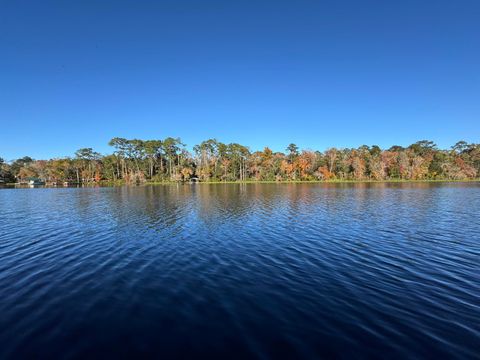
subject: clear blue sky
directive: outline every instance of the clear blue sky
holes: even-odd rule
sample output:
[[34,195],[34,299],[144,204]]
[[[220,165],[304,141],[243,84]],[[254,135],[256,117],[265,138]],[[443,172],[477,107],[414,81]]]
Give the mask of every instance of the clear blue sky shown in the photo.
[[255,150],[268,145],[275,150],[283,150],[291,141],[303,148],[354,147],[366,144],[387,147],[394,144],[406,145],[420,139],[430,139],[447,148],[459,139],[480,143],[480,1],[408,0],[395,1],[323,0],[268,1],[254,0],[179,0],[157,1],[150,0],[14,1],[0,0],[0,156],[10,160],[25,155],[40,158],[72,155],[77,148],[90,147],[103,153],[112,151],[107,144],[111,137],[144,138],[180,137],[190,146],[213,137],[225,142],[239,142]]

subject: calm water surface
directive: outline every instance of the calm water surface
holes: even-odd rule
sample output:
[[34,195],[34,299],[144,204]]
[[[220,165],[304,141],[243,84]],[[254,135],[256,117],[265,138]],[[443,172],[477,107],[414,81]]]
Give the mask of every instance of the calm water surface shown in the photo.
[[253,358],[316,358],[320,357],[367,358],[417,357],[430,358],[480,358],[480,184],[316,184],[183,185],[140,187],[61,189],[0,189],[0,358],[182,357]]

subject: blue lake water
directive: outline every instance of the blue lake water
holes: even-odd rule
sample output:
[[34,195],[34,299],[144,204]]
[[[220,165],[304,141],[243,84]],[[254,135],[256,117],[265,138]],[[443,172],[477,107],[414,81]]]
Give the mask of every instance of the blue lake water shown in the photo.
[[366,358],[480,358],[480,185],[476,183],[392,184],[267,184],[183,185],[103,188],[29,189],[0,189],[0,358],[127,358],[144,356],[170,358],[317,358],[321,357]]

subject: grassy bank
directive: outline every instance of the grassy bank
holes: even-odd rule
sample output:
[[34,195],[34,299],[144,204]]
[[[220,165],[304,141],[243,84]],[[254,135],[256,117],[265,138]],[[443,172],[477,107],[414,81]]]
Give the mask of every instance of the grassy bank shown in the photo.
[[[334,180],[312,180],[308,181],[304,180],[286,181],[287,180],[277,181],[269,181],[265,180],[257,181],[252,180],[242,181],[213,181],[199,182],[194,184],[206,185],[229,184],[331,184],[354,183],[433,183],[450,182],[454,183],[471,182],[480,182],[480,179],[466,179],[460,180],[438,179],[410,180],[400,179],[378,180],[341,180],[338,179]],[[146,182],[145,185],[163,185],[180,184],[183,182],[167,181],[161,182]]]
[[[256,181],[252,180],[244,181],[212,181],[192,183],[193,184],[202,186],[207,185],[236,184],[344,184],[381,183],[473,183],[480,182],[480,179],[466,179],[460,180],[438,179],[410,180],[399,179],[379,180],[328,180],[322,181],[318,180],[304,181],[306,180],[286,181]],[[160,185],[173,185],[186,184],[190,185],[191,183],[187,182],[167,181],[146,182],[138,185],[134,184],[127,184],[122,180],[118,180],[116,181],[102,181],[98,183],[92,183],[77,185],[73,185],[68,187],[95,187],[99,186],[104,187],[131,186]],[[6,183],[4,184],[0,184],[0,187],[16,187],[20,185],[16,183]],[[63,186],[59,185],[54,187],[62,188]],[[28,187],[28,185],[21,185],[21,187]],[[49,188],[53,186],[45,186]]]

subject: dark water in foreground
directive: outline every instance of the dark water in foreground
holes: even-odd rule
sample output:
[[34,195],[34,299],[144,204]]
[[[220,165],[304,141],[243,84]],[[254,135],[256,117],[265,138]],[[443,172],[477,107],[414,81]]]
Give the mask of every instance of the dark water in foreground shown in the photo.
[[0,358],[72,358],[154,356],[193,358],[206,357],[230,358],[239,357],[269,358],[370,357],[478,358],[480,349],[480,184],[457,184],[194,185],[118,188],[46,189],[0,189]]

